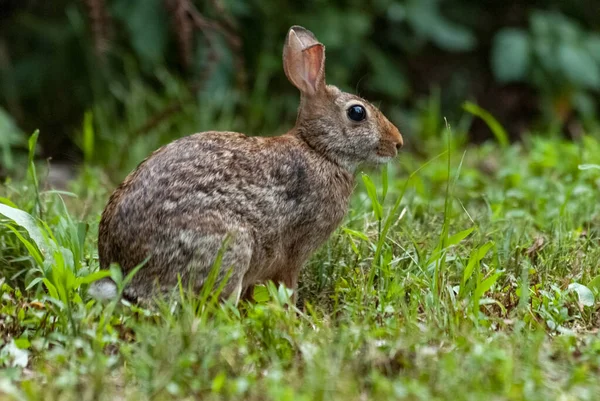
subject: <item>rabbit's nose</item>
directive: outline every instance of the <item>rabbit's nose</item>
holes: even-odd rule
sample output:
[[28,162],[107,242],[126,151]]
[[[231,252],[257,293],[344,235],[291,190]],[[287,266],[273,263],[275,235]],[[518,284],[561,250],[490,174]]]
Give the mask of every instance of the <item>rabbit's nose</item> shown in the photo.
[[386,122],[385,128],[386,127],[386,135],[388,142],[394,145],[397,153],[403,146],[403,138],[397,127],[390,122],[386,118],[385,122]]
[[398,151],[402,148],[404,144],[403,142],[403,138],[399,131],[396,127],[393,127],[393,131],[394,135],[393,134],[396,150]]

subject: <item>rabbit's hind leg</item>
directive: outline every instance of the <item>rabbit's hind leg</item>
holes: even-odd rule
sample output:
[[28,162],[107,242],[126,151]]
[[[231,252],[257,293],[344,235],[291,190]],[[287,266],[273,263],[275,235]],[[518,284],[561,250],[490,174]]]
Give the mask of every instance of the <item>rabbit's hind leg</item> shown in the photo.
[[218,269],[216,280],[213,284],[213,289],[218,289],[225,281],[222,291],[219,296],[222,300],[232,297],[237,305],[243,289],[243,279],[250,266],[253,246],[252,238],[246,230],[238,229],[225,235],[221,233],[211,234],[204,233],[196,248],[195,255],[189,266],[190,278],[196,288],[201,289],[207,282],[213,269]]
[[297,263],[292,263],[284,270],[279,271],[277,275],[272,280],[278,285],[283,285],[287,288],[292,290],[291,301],[293,305],[296,305],[298,298],[298,283],[299,275],[302,265],[303,264]]

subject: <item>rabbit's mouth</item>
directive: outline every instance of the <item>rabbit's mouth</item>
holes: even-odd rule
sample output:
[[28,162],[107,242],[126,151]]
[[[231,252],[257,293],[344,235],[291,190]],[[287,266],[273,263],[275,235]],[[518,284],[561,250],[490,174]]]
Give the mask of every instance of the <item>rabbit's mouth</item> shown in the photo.
[[387,162],[394,158],[398,155],[398,151],[401,146],[401,142],[398,144],[394,143],[391,141],[382,140],[379,144],[375,150],[374,158],[378,160],[379,159],[384,160]]
[[371,156],[368,161],[375,164],[385,164],[393,160],[396,156],[397,155],[391,156],[384,156],[377,153]]
[[397,157],[399,148],[402,145],[397,145],[390,141],[381,141],[373,153],[369,156],[369,161],[378,164],[384,164],[389,162]]

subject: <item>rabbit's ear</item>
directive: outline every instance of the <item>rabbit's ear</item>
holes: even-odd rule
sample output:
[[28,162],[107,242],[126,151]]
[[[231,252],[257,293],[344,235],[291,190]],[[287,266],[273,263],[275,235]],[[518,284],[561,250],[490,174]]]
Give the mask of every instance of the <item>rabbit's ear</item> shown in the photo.
[[290,82],[296,86],[303,94],[311,96],[316,94],[325,88],[324,70],[325,56],[325,49],[323,44],[319,43],[314,35],[310,31],[298,26],[293,26],[289,31],[284,48],[283,59],[284,71]]

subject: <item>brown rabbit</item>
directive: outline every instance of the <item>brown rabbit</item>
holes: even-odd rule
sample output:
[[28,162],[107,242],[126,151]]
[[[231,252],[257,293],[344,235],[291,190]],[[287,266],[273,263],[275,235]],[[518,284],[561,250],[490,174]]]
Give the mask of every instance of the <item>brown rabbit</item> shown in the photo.
[[[302,92],[296,125],[287,134],[276,137],[249,137],[235,132],[204,132],[179,139],[157,150],[137,167],[113,193],[102,215],[99,230],[99,254],[101,268],[106,269],[112,263],[118,263],[125,275],[148,257],[147,261],[124,291],[124,296],[134,300],[149,300],[158,291],[165,293],[177,286],[179,275],[184,286],[199,290],[208,276],[219,250],[226,240],[219,276],[220,280],[231,272],[221,297],[235,296],[236,302],[243,293],[249,294],[254,284],[272,280],[295,290],[301,267],[314,251],[324,243],[343,220],[354,184],[353,172],[361,162],[385,163],[395,157],[404,140],[398,130],[375,106],[362,99],[325,83],[325,48],[310,31],[295,25],[288,32],[283,54],[285,76]],[[106,279],[96,283],[92,289],[95,296],[109,298],[116,295],[116,286]]]

